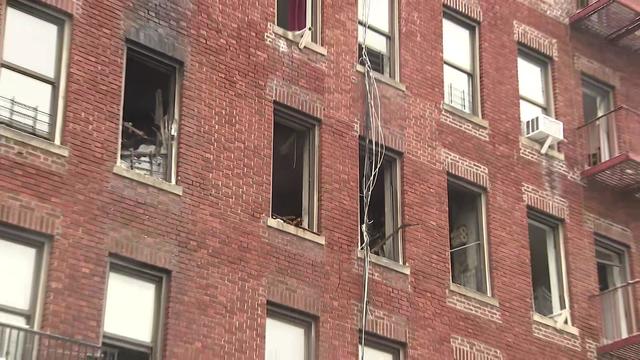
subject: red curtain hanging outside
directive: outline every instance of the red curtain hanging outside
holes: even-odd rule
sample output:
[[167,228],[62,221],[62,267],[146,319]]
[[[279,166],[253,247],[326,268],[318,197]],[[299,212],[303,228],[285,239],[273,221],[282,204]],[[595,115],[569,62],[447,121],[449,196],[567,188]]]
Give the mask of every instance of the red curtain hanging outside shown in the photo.
[[307,0],[289,0],[289,14],[288,18],[289,28],[290,31],[298,31],[303,29],[307,26],[306,21],[306,6]]

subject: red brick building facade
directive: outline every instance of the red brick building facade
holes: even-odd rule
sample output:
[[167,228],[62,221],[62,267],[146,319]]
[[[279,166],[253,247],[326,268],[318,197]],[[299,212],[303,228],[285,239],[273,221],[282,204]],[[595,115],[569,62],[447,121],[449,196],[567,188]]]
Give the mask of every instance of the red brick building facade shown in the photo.
[[[7,305],[6,310],[34,329],[96,344],[120,344],[117,325],[106,322],[108,283],[116,284],[112,269],[148,275],[155,291],[152,333],[140,333],[138,348],[158,359],[265,359],[267,305],[304,315],[313,323],[310,342],[314,359],[354,359],[358,356],[363,289],[363,261],[359,246],[359,151],[365,116],[364,75],[358,63],[358,1],[309,0],[314,27],[312,37],[301,49],[299,36],[276,25],[277,1],[219,0],[1,0],[0,14],[4,20],[2,69],[7,83],[11,71],[51,85],[51,103],[41,135],[35,121],[30,134],[9,112],[10,104],[0,108],[0,238],[37,249],[30,306]],[[396,235],[399,256],[393,261],[376,257],[370,266],[368,335],[397,349],[403,359],[593,359],[617,352],[639,360],[637,315],[625,314],[625,331],[610,344],[601,345],[609,305],[602,305],[602,281],[596,248],[603,243],[624,255],[624,279],[616,278],[612,291],[640,299],[640,286],[632,282],[640,275],[640,216],[639,181],[640,115],[629,109],[640,108],[640,32],[613,40],[597,34],[623,1],[598,1],[580,14],[574,0],[390,0],[389,57],[379,57],[388,69],[376,75],[385,145],[397,155],[398,224],[413,224]],[[272,188],[274,116],[279,110],[311,119],[315,162],[305,225],[297,226],[272,218]],[[452,236],[448,207],[451,178],[482,192],[486,284],[484,295],[452,284]],[[546,113],[563,122],[564,140],[541,155],[541,145],[523,136],[519,93],[518,58],[523,52],[547,64]],[[156,96],[156,126],[164,126],[162,135],[139,135],[159,149],[147,158],[163,171],[160,177],[133,172],[135,158],[124,145],[128,102],[144,89],[125,91],[145,71],[156,71],[155,79],[168,79]],[[535,312],[530,240],[533,212],[556,225],[560,302],[561,312],[547,318]],[[466,112],[447,101],[443,65],[443,15],[468,25],[475,37],[472,86],[473,111]],[[621,162],[611,165],[602,156],[589,164],[583,99],[585,77],[609,89],[616,114],[615,147],[607,157]],[[33,56],[12,55],[12,42],[29,13],[58,27],[50,75]],[[150,70],[124,71],[145,57],[162,64]],[[14,87],[0,81],[0,96],[9,99]],[[637,2],[628,1],[626,10],[640,12]],[[636,300],[621,311],[640,311]],[[142,117],[152,113],[153,106],[139,110]]]

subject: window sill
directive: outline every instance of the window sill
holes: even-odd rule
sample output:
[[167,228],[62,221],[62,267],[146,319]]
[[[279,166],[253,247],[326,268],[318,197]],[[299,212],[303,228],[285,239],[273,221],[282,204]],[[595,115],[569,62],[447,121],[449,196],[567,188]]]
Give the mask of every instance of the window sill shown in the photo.
[[43,150],[63,157],[69,157],[69,148],[37,137],[23,132],[9,127],[4,125],[0,125],[0,136],[4,136],[12,139],[26,144]]
[[183,192],[183,188],[175,184],[168,183],[168,182],[145,175],[125,168],[117,164],[113,167],[113,173],[157,188],[177,195],[182,196]]
[[566,324],[559,324],[552,319],[543,315],[537,314],[539,313],[534,312],[532,317],[533,321],[556,329],[579,337],[579,329],[570,325]]
[[489,128],[489,123],[485,120],[472,114],[462,111],[446,103],[443,103],[443,109],[448,112],[449,112],[458,117],[470,122],[475,125],[479,126],[485,129]]
[[[370,254],[370,261],[376,264],[387,268],[403,274],[408,275],[410,274],[410,267],[406,265],[396,262],[380,256],[374,254]],[[358,248],[358,258],[364,258],[364,251]]]
[[[394,79],[382,74],[375,72],[373,72],[374,78],[403,92],[406,92],[406,86],[400,82]],[[360,65],[361,64],[356,64],[356,70],[359,72],[364,74],[365,70],[364,66]]]
[[545,155],[550,157],[561,161],[565,161],[565,154],[551,148],[547,150],[546,154],[541,154],[540,151],[542,149],[542,145],[525,137],[521,136],[520,139],[520,143],[521,145],[532,149],[537,151],[541,156],[545,156]]
[[281,220],[269,217],[267,220],[267,226],[299,237],[313,242],[321,245],[325,245],[325,237],[311,231],[288,224]]
[[[300,40],[300,36],[297,36],[295,33],[282,28],[274,24],[273,25],[273,33],[278,35],[290,41],[295,42],[297,47]],[[327,56],[327,50],[322,46],[311,41],[308,41],[304,48],[307,48],[323,56]]]
[[460,294],[464,296],[469,297],[495,307],[499,307],[499,303],[497,299],[475,291],[466,288],[457,284],[451,283],[449,289],[454,292]]

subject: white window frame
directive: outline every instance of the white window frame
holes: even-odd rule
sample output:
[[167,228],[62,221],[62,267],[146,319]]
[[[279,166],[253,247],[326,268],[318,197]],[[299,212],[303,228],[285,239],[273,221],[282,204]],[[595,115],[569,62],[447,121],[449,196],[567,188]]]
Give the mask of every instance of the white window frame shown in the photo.
[[[267,317],[277,321],[290,324],[304,329],[305,335],[305,358],[299,360],[311,360],[315,359],[316,353],[316,331],[316,320],[314,316],[277,304],[269,302],[267,305]],[[267,347],[266,340],[266,330],[265,333],[265,352]]]
[[136,174],[146,178],[176,185],[177,177],[178,151],[179,144],[181,109],[180,104],[182,80],[182,66],[180,62],[171,58],[154,53],[141,45],[128,41],[125,45],[123,63],[121,93],[120,116],[118,135],[118,143],[117,150],[116,165],[126,171],[131,171],[128,168],[120,165],[121,157],[122,132],[124,117],[124,110],[127,63],[128,55],[130,51],[135,52],[137,57],[142,58],[141,62],[149,61],[161,64],[162,66],[174,68],[175,72],[172,73],[173,79],[173,92],[174,100],[171,106],[171,110],[175,132],[172,142],[169,165],[170,169],[166,179],[155,178],[149,175],[135,172]]
[[[554,117],[554,99],[552,81],[552,68],[551,59],[544,56],[527,48],[520,46],[518,49],[518,54],[517,59],[521,58],[529,62],[539,65],[543,72],[543,76],[542,78],[544,82],[542,91],[544,92],[545,102],[544,104],[538,102],[519,93],[519,108],[520,106],[520,101],[524,101],[543,109],[543,114]],[[521,121],[527,121],[531,119],[521,119]],[[520,80],[518,77],[518,87],[520,84]]]
[[[599,162],[603,162],[615,156],[618,152],[618,145],[616,129],[616,123],[607,117],[600,118],[598,126],[598,134],[600,142],[601,158]],[[601,94],[605,94],[606,101],[608,102],[608,109],[598,109],[599,117],[613,110],[614,108],[614,88],[604,83],[583,74],[581,78],[581,88],[582,94],[587,93],[596,98],[599,98]],[[583,114],[585,123],[593,121],[593,119],[585,119]]]
[[[306,0],[306,28],[311,27],[311,42],[319,46],[322,46],[321,37],[321,18],[322,0]],[[278,0],[275,0],[275,12],[274,23],[281,32],[288,35],[289,38],[297,40],[302,40],[302,31],[296,32],[285,29],[278,24]]]
[[[560,326],[566,324],[570,326],[572,325],[571,317],[568,279],[564,243],[564,227],[562,223],[532,210],[528,211],[527,225],[531,224],[551,231],[546,234],[551,234],[552,238],[547,237],[547,260],[549,268],[553,312],[556,316],[547,316],[537,313],[535,309],[533,282],[531,284],[531,289],[533,310],[536,315],[553,320]],[[550,261],[551,258],[550,253],[555,257],[560,256],[559,261]],[[564,309],[561,308],[560,299],[564,295]],[[531,246],[531,240],[528,235],[529,250]],[[562,287],[557,283],[560,279],[562,282]],[[556,247],[557,242],[557,248],[560,254],[557,254]],[[562,289],[562,294],[558,292]],[[560,267],[558,270],[558,263]]]
[[[383,0],[385,1],[389,1],[389,6],[390,14],[389,25],[390,33],[387,33],[369,25],[369,30],[377,33],[389,38],[389,73],[377,73],[380,75],[400,83],[399,49],[399,23],[398,19],[399,9],[398,0]],[[356,39],[358,46],[362,45],[363,49],[367,48],[359,41],[357,34]],[[363,55],[358,51],[357,57],[358,59],[358,64],[360,64],[360,59]],[[365,27],[365,25],[357,18],[357,25]],[[356,6],[361,6],[357,0]],[[381,0],[368,0],[371,1],[383,1]]]
[[[71,20],[66,16],[47,7],[21,0],[10,0],[5,2],[3,10],[2,25],[2,31],[0,34],[0,67],[6,67],[19,73],[46,83],[52,85],[50,123],[49,134],[45,137],[40,136],[24,131],[26,133],[52,142],[59,145],[62,141],[63,119],[65,113],[66,101],[66,91],[69,61],[69,54],[71,31]],[[55,25],[59,28],[58,41],[58,45],[56,57],[56,70],[53,78],[47,78],[34,72],[21,67],[17,64],[11,64],[3,60],[2,47],[8,6],[38,18]]]
[[[149,269],[148,267],[118,258],[111,258],[107,267],[104,295],[102,318],[102,339],[101,343],[107,348],[113,346],[125,348],[138,351],[149,352],[149,360],[162,360],[162,355],[165,314],[166,307],[168,276],[164,273],[159,271]],[[110,272],[115,272],[130,277],[156,283],[156,296],[155,300],[156,308],[156,314],[154,314],[153,337],[151,343],[144,343],[140,341],[122,336],[107,333],[104,329],[104,325],[106,320],[106,301],[108,294],[108,280]]]
[[[458,108],[450,104],[445,100],[445,104],[459,111],[462,111],[468,113],[477,117],[481,117],[480,74],[480,44],[479,33],[480,27],[478,23],[453,12],[449,10],[445,10],[443,16],[443,21],[446,19],[468,29],[472,32],[472,48],[473,52],[472,57],[472,64],[473,68],[471,73],[469,73],[465,70],[458,67],[457,65],[448,63],[443,55],[443,62],[445,66],[448,66],[465,73],[471,76],[471,89],[473,93],[471,99],[471,111],[466,111]],[[444,41],[444,32],[443,34],[443,43]]]
[[[463,287],[468,290],[476,292],[490,297],[492,296],[491,275],[489,259],[489,247],[487,223],[487,205],[486,207],[487,195],[486,190],[478,186],[473,185],[465,181],[449,175],[448,178],[448,187],[447,191],[449,192],[452,186],[454,187],[465,189],[480,196],[479,213],[479,225],[483,227],[480,232],[482,238],[480,242],[482,250],[482,254],[484,265],[486,293],[479,292],[474,289],[467,288],[462,285],[453,283],[453,266],[450,255],[450,283]],[[465,246],[451,250],[451,241],[449,241],[449,249],[450,254],[454,251],[470,246],[471,244],[463,245]]]
[[278,103],[274,103],[273,120],[272,149],[271,159],[272,163],[271,172],[272,170],[270,193],[270,213],[273,218],[273,203],[274,199],[273,188],[273,165],[274,161],[273,146],[275,139],[275,125],[279,124],[295,130],[303,130],[307,132],[308,136],[304,151],[305,155],[304,168],[303,172],[302,217],[303,223],[301,227],[312,232],[318,232],[318,195],[319,137],[319,120],[312,116]]

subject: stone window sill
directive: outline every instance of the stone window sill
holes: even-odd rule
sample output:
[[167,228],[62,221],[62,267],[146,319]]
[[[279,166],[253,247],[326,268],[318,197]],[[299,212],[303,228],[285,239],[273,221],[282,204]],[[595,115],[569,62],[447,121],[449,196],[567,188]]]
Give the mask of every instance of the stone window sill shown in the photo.
[[64,157],[69,157],[69,148],[43,139],[6,126],[4,125],[0,125],[0,136],[4,136],[51,153]]
[[455,116],[487,130],[489,126],[489,122],[481,118],[472,114],[462,111],[446,103],[443,103],[443,109],[448,112]]
[[551,318],[539,314],[534,312],[532,317],[533,321],[556,329],[579,337],[579,329],[570,325],[566,324],[559,324]]
[[[542,145],[536,142],[521,136],[520,139],[520,143],[522,146],[530,148],[535,150],[538,154],[542,148]],[[561,161],[565,161],[565,157],[564,153],[562,153],[554,149],[549,148],[545,154],[540,154],[541,157],[546,155],[550,157]]]
[[301,228],[288,224],[281,220],[269,217],[267,220],[267,226],[296,236],[301,238],[321,245],[325,245],[325,237],[309,230]]
[[153,187],[181,196],[183,193],[183,189],[181,186],[174,184],[155,178],[142,174],[132,170],[128,169],[116,164],[113,169],[113,173]]
[[[403,92],[406,92],[406,86],[400,82],[394,79],[382,74],[375,72],[373,72],[374,78]],[[365,70],[364,66],[360,65],[361,64],[356,64],[356,70],[359,72],[364,74]]]
[[[295,33],[282,28],[274,24],[273,25],[273,32],[278,35],[288,40],[296,43],[296,46],[300,40],[300,36],[295,34]],[[323,56],[327,56],[327,50],[322,46],[311,41],[310,41],[305,44],[305,48],[307,48]]]
[[466,288],[457,284],[451,283],[449,290],[459,294],[482,302],[495,307],[499,307],[499,303],[497,299],[475,291]]
[[[373,263],[392,270],[406,275],[410,275],[410,266],[402,264],[374,254],[370,254],[370,261]],[[358,248],[358,258],[364,258],[364,251]]]

